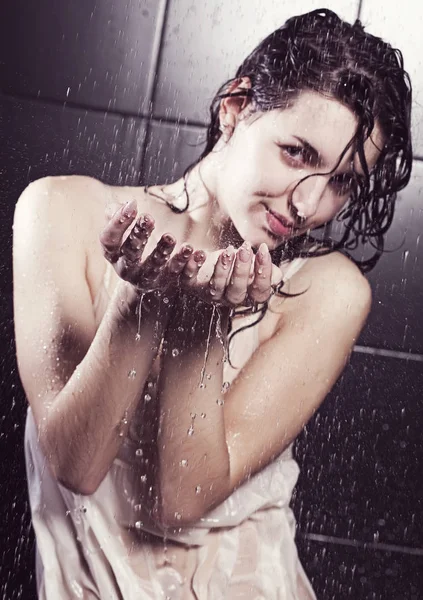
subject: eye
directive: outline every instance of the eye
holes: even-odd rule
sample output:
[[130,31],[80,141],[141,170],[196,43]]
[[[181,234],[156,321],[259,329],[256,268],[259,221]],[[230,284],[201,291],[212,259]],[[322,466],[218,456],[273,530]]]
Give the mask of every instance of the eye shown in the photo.
[[280,150],[281,148],[283,154],[288,160],[292,165],[305,165],[311,163],[311,157],[308,151],[304,147],[297,145],[292,146],[290,145],[280,145]]
[[355,182],[355,178],[351,174],[345,173],[343,174],[337,175],[331,178],[330,183],[334,188],[339,195],[344,195],[350,192]]

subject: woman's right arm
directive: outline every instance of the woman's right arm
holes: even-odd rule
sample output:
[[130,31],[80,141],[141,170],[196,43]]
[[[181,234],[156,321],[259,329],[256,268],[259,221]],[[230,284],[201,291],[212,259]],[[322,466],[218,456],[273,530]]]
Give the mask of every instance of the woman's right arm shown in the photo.
[[96,327],[90,290],[86,277],[88,249],[92,245],[94,221],[87,198],[98,197],[106,190],[100,182],[86,177],[72,177],[62,181],[53,177],[39,180],[26,188],[16,206],[14,221],[13,265],[14,271],[14,310],[17,356],[20,376],[37,425],[41,445],[56,478],[69,489],[82,494],[92,494],[104,478],[116,456],[155,358],[166,321],[166,314],[157,315],[167,307],[152,298],[149,313],[145,313],[141,322],[140,339],[136,340],[138,325],[135,307],[138,300],[134,287],[123,281],[119,282],[98,331]]

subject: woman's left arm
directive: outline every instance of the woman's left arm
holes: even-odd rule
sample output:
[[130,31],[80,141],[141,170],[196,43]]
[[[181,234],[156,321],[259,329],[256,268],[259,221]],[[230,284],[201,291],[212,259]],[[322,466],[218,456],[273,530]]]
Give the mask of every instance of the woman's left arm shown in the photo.
[[[225,499],[249,477],[264,467],[292,442],[327,395],[342,371],[370,310],[371,296],[369,284],[351,262],[340,254],[308,260],[301,273],[304,293],[286,300],[276,330],[270,338],[261,344],[234,381],[222,400],[224,350],[220,332],[226,332],[228,311],[222,310],[220,327],[216,327],[216,312],[211,305],[191,306],[186,311],[180,306],[167,330],[160,388],[159,475],[158,483],[160,520],[167,526],[185,526],[196,521]],[[207,375],[204,379],[205,386],[200,386],[200,377],[207,353]]]

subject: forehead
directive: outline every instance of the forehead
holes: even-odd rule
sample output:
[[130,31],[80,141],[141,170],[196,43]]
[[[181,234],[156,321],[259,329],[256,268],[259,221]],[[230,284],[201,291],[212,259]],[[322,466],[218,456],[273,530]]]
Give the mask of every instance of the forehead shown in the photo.
[[[338,100],[324,96],[316,92],[308,91],[302,91],[289,108],[271,111],[268,115],[272,123],[272,128],[286,140],[286,136],[291,136],[293,142],[297,143],[296,137],[306,140],[318,153],[322,161],[322,166],[333,168],[347,145],[355,134],[358,121],[353,112]],[[371,136],[364,144],[365,155],[370,169],[374,166],[380,154],[380,150],[383,146],[383,138],[380,127],[376,124]],[[339,167],[341,169],[351,165],[352,158],[357,171],[362,172],[358,156],[352,157],[352,149],[345,156]]]

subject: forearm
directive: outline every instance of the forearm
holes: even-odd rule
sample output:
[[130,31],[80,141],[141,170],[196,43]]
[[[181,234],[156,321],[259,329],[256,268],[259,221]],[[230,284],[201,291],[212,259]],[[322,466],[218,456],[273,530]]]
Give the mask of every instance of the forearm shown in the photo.
[[89,350],[51,406],[41,427],[40,434],[44,447],[57,478],[68,487],[82,493],[92,493],[102,481],[118,452],[156,356],[163,333],[169,308],[157,299],[149,297],[149,306],[144,306],[138,335],[138,317],[135,313],[139,301],[131,286],[122,282],[117,288]]
[[[159,460],[158,478],[161,518],[168,525],[182,525],[196,520],[225,497],[229,483],[229,456],[226,442],[222,391],[223,381],[224,348],[219,330],[226,333],[228,315],[226,311],[220,315],[207,304],[197,305],[182,311],[180,306],[165,333],[166,349],[162,364],[159,393],[161,419],[158,444]],[[200,379],[207,355],[203,384]]]

